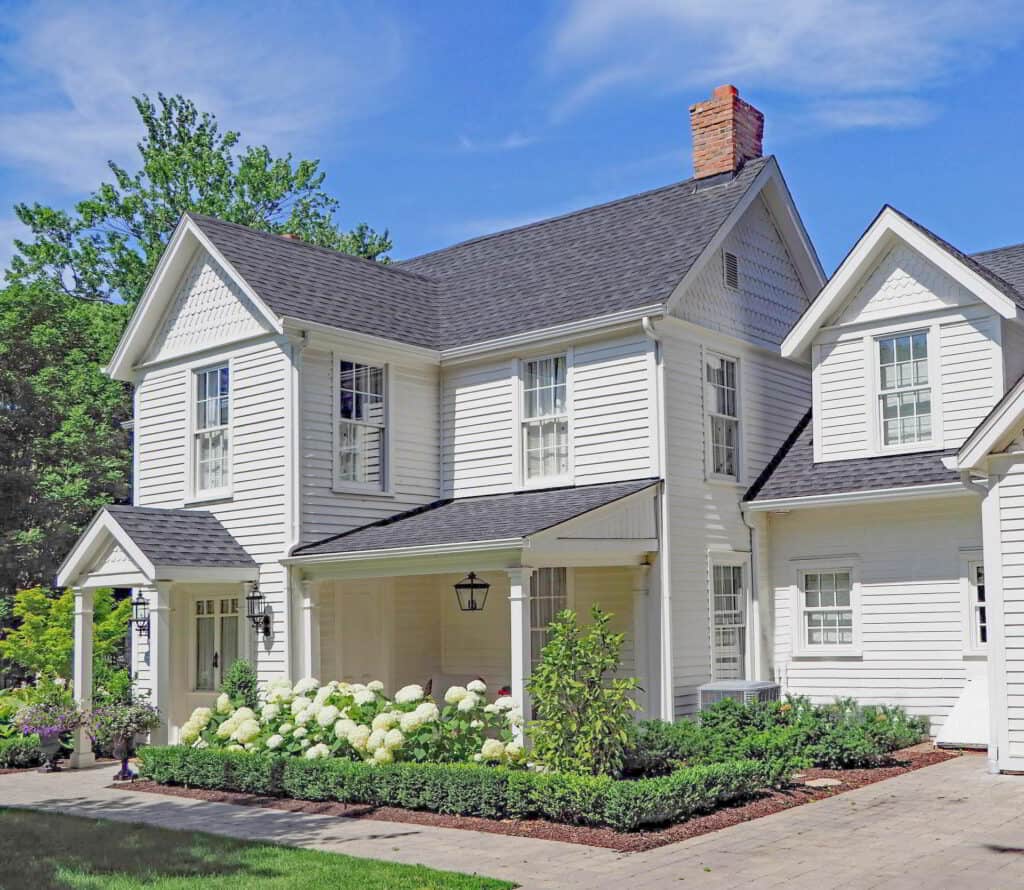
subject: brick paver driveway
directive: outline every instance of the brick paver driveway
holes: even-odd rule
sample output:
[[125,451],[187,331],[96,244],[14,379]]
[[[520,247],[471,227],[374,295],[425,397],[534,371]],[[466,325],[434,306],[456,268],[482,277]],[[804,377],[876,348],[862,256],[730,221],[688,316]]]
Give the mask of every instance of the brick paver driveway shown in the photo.
[[628,855],[563,843],[393,823],[296,814],[107,789],[112,767],[50,775],[22,773],[0,776],[0,805],[24,806],[258,839],[505,878],[528,888],[709,888],[871,888],[1024,888],[1024,777],[989,776],[982,756],[971,755],[779,814],[645,853]]

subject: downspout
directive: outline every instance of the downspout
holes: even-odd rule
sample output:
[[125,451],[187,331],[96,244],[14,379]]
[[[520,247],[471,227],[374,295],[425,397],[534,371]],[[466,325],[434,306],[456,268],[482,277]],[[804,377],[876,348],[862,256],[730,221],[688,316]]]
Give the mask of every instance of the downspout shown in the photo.
[[972,480],[970,476],[970,470],[961,470],[960,475],[960,480],[962,485],[971,492],[983,498],[989,493],[989,489],[979,483]]
[[656,413],[652,430],[657,439],[658,472],[662,479],[660,495],[659,536],[659,637],[660,697],[659,712],[663,720],[670,721],[674,719],[673,654],[672,624],[671,620],[672,604],[670,553],[670,513],[668,503],[667,444],[665,396],[665,377],[663,344],[650,315],[641,318],[641,326],[644,334],[654,345],[655,367],[655,391]]

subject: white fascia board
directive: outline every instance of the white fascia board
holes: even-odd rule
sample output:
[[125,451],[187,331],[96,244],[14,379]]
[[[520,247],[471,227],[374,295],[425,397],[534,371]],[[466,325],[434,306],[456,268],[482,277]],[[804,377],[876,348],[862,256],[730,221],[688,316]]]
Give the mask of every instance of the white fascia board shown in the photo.
[[1024,420],[1024,378],[1022,378],[1000,401],[971,433],[956,454],[956,468],[963,470],[970,470],[978,467],[993,450],[997,450],[1006,438],[1014,436]]
[[319,347],[332,350],[355,347],[366,352],[394,358],[417,360],[424,364],[439,365],[441,360],[440,351],[387,338],[353,331],[318,322],[314,322],[291,316],[283,316],[282,321],[287,335],[298,336],[306,335],[305,339],[306,345],[315,348]]
[[901,500],[911,500],[976,494],[957,481],[947,483],[891,488],[774,499],[759,501],[744,501],[741,505],[743,512],[786,512],[798,509],[842,505],[862,504]]
[[138,356],[143,354],[162,319],[173,290],[172,273],[179,265],[185,254],[191,255],[197,244],[209,252],[252,302],[272,331],[282,335],[283,326],[280,320],[191,219],[184,215],[176,227],[136,309],[105,371],[112,378],[128,382],[134,382],[133,368]]
[[153,564],[108,512],[100,510],[57,570],[56,583],[59,588],[72,586],[111,539],[124,550],[138,568],[141,573],[151,579],[155,577]]
[[518,549],[524,547],[524,538],[507,538],[487,541],[435,544],[329,554],[292,555],[283,558],[279,561],[285,565],[313,565],[327,563],[349,563],[368,560],[393,559],[413,557],[426,557],[468,553],[479,553],[498,550]]
[[646,317],[661,317],[666,311],[664,303],[656,303],[601,316],[533,330],[500,338],[442,350],[440,354],[442,363],[449,364],[462,360],[468,360],[506,350],[537,346],[562,339],[571,339],[640,321]]
[[777,225],[781,227],[781,233],[789,248],[791,244],[790,236],[803,248],[798,251],[790,250],[790,254],[801,276],[802,283],[813,300],[824,286],[828,278],[821,264],[820,259],[803,222],[784,176],[776,160],[772,158],[771,165],[774,174],[766,184],[764,191],[766,201]]
[[154,569],[155,573],[154,580],[172,583],[179,582],[216,583],[241,582],[249,582],[258,580],[259,569],[257,565],[247,566],[203,566],[163,564],[157,564]]
[[807,352],[815,335],[830,316],[840,309],[864,273],[868,272],[883,250],[889,247],[891,237],[902,240],[983,301],[1004,318],[1015,319],[1020,312],[1013,301],[888,206],[885,206],[851,250],[817,298],[797,322],[782,344],[782,356],[793,359]]

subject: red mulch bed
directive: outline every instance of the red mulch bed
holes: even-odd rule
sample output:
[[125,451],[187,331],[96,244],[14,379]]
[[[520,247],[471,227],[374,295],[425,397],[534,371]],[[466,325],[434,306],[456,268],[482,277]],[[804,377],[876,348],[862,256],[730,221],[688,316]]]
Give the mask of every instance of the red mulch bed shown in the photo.
[[[292,812],[435,826],[560,841],[606,848],[624,852],[640,852],[701,835],[835,795],[951,759],[962,753],[936,749],[928,743],[895,752],[891,765],[870,769],[846,770],[807,769],[786,789],[766,792],[753,799],[677,824],[654,830],[622,833],[610,829],[567,825],[540,820],[499,820],[438,814],[392,807],[304,801],[233,792],[165,786],[147,780],[110,786],[121,790],[153,793]],[[838,786],[814,789],[801,783],[817,778],[832,778],[843,782]]]

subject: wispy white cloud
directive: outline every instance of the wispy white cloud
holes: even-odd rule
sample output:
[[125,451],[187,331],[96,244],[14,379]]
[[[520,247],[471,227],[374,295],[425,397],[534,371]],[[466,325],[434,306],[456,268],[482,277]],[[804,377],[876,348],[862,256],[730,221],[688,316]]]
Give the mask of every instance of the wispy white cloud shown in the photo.
[[403,65],[402,31],[386,14],[360,15],[345,12],[338,4],[245,6],[199,3],[125,4],[101,2],[75,5],[35,3],[3,21],[4,52],[0,62],[0,92],[5,98],[0,115],[0,164],[27,170],[73,192],[97,185],[107,158],[124,159],[140,136],[137,115],[129,97],[145,92],[182,93],[218,116],[223,126],[241,130],[245,144],[264,143],[314,151],[327,130],[374,110]]
[[1024,28],[1017,5],[1009,0],[778,0],[772,4],[757,0],[711,3],[704,0],[574,0],[554,31],[545,59],[550,73],[568,84],[550,112],[554,120],[562,119],[609,91],[633,89],[664,94],[707,87],[727,81],[808,102],[815,121],[829,127],[910,126],[928,121],[938,110],[921,98],[922,93],[987,64],[995,53],[1020,43]]
[[459,140],[459,148],[466,152],[498,152],[511,151],[524,148],[536,143],[536,137],[526,135],[518,131],[513,131],[502,137],[494,139],[483,139],[462,135]]

